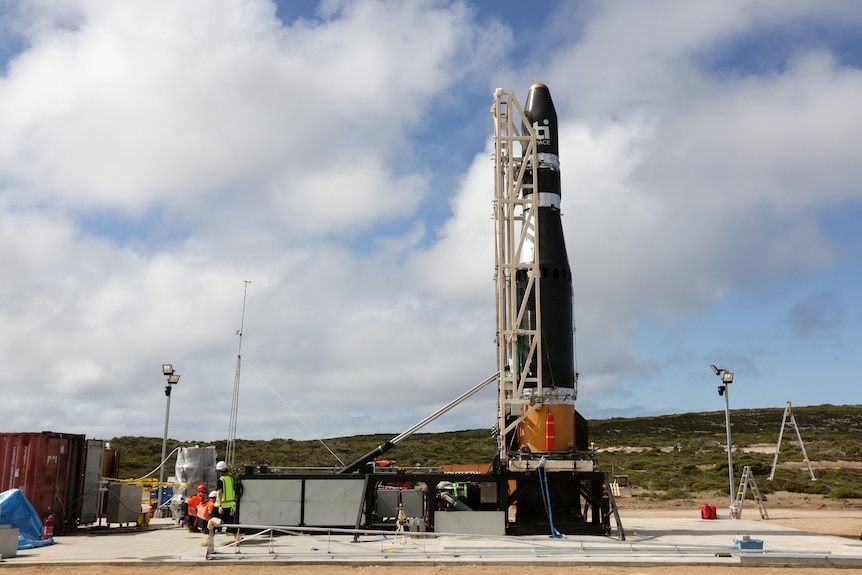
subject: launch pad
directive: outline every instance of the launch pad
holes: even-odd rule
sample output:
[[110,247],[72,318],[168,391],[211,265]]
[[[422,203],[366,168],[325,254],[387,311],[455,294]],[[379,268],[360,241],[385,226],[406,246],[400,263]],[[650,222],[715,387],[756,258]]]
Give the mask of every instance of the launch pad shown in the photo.
[[[294,526],[300,528],[382,529],[523,535],[547,534],[555,538],[578,534],[610,535],[613,512],[620,539],[624,534],[606,473],[596,471],[589,447],[587,422],[575,409],[578,376],[575,364],[572,278],[562,227],[558,121],[547,85],[533,84],[523,109],[511,91],[499,89],[494,92],[494,198],[497,373],[416,426],[383,444],[344,468],[330,473],[247,474],[240,477],[241,492],[236,513],[241,524]],[[499,452],[485,473],[448,473],[426,470],[382,469],[373,460],[433,419],[496,380],[497,384],[497,419],[494,429]]]

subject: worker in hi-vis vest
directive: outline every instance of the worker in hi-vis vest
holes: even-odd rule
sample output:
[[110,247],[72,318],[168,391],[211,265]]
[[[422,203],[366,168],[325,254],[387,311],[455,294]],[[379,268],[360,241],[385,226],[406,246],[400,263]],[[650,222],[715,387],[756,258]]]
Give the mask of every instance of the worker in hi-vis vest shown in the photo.
[[200,526],[197,520],[199,506],[206,497],[206,485],[198,485],[196,493],[187,499],[188,506],[186,522],[187,528],[189,532],[196,532]]
[[[216,508],[222,523],[233,523],[235,519],[236,501],[235,485],[233,479],[228,473],[227,464],[223,461],[218,461],[216,468],[218,474],[217,487]],[[238,529],[235,537],[236,541],[240,539],[240,534]]]

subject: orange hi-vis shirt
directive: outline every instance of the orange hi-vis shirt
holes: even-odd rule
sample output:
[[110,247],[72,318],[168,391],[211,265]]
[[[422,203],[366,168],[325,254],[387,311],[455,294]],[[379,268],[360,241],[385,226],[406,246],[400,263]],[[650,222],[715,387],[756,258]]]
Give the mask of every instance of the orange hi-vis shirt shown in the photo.
[[197,517],[198,517],[208,522],[212,517],[212,513],[215,505],[215,499],[209,498],[206,502],[202,503],[198,506],[197,513]]
[[191,516],[197,516],[198,507],[202,502],[202,497],[196,494],[188,498],[188,514]]

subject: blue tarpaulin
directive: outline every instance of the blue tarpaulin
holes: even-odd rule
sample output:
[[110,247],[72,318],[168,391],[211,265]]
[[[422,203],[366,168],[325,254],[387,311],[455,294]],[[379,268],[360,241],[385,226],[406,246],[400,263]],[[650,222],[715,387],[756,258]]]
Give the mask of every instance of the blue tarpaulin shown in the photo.
[[11,489],[0,493],[0,524],[9,525],[19,530],[18,549],[28,549],[53,544],[53,538],[46,540],[42,540],[42,522],[34,507],[19,489]]

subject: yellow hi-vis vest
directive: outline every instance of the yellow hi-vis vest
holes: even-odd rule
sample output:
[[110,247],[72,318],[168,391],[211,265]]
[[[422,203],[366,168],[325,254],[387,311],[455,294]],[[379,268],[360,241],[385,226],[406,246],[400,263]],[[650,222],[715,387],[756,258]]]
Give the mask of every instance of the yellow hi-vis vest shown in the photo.
[[225,475],[218,478],[222,488],[221,493],[221,499],[220,503],[222,508],[233,509],[236,505],[233,478],[227,475]]

